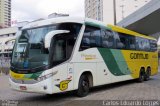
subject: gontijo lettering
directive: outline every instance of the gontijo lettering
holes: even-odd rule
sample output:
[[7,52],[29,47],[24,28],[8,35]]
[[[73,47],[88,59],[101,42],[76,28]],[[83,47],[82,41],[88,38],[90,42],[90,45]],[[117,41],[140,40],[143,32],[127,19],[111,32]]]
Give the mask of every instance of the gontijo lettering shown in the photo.
[[149,59],[149,54],[137,53],[131,53],[130,56],[131,59]]

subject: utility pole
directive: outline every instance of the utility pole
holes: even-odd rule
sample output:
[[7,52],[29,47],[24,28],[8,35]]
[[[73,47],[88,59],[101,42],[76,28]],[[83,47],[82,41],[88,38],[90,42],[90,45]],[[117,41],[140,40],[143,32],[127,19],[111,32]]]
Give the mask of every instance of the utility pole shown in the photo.
[[117,23],[116,10],[116,0],[113,0],[113,6],[114,18],[114,25],[118,24]]
[[122,19],[124,19],[124,6],[126,5],[122,5],[120,6],[122,9]]

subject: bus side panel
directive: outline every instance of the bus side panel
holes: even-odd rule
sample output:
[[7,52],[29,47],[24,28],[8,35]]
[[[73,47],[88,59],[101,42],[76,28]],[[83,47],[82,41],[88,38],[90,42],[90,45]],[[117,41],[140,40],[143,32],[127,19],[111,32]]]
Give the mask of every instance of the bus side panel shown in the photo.
[[124,58],[123,54],[122,54],[121,50],[112,49],[102,48],[98,48],[98,50],[102,58],[103,62],[103,63],[105,66],[107,70],[107,76],[104,77],[108,77],[106,78],[111,79],[109,83],[108,81],[105,82],[106,84],[111,83],[123,81],[133,79],[131,75],[131,71],[128,68],[128,64],[127,64],[125,59]]
[[154,52],[153,54],[152,52],[151,59],[152,57],[151,64],[151,75],[154,75],[158,73],[158,52]]
[[106,65],[105,65],[104,61],[100,62],[97,62],[97,85],[101,85],[108,84],[112,82],[112,78],[113,76],[110,72]]
[[150,67],[151,67],[151,75],[153,75],[157,73],[157,68],[158,66],[156,56],[154,57],[156,58],[153,58],[156,53],[150,52],[136,51],[126,50],[122,50],[122,52],[126,61],[128,65],[128,67],[131,71],[132,74],[131,74],[134,79],[135,77],[135,79],[139,77],[139,75],[141,67],[144,67],[145,68],[145,72],[147,68]]

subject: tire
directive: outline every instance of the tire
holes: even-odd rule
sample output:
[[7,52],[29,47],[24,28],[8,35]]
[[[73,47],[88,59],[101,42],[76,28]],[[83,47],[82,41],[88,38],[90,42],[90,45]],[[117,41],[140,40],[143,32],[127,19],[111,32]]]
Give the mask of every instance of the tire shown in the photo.
[[145,78],[145,70],[142,68],[141,68],[138,80],[138,82],[143,82]]
[[83,97],[87,96],[89,92],[89,87],[90,89],[89,84],[89,80],[87,76],[86,75],[82,75],[80,78],[78,87],[77,94],[79,97]]
[[149,69],[148,67],[147,70],[145,74],[144,80],[147,81],[150,79],[151,71],[150,67]]

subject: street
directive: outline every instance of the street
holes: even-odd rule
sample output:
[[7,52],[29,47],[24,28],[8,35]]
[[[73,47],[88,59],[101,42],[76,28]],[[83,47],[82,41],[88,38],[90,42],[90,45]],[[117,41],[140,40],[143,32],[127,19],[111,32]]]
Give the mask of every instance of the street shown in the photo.
[[73,92],[62,93],[58,94],[49,95],[30,93],[26,93],[14,91],[13,90],[9,88],[8,79],[9,76],[4,75],[0,76],[0,100],[4,100],[3,101],[7,100],[11,100],[18,101],[19,103],[24,105],[25,103],[25,106],[30,104],[36,106],[34,105],[41,106],[51,106],[55,105],[59,106],[63,105],[68,106],[73,106],[78,105],[76,106],[86,105],[88,102],[88,105],[96,105],[96,101],[88,101],[91,100],[160,100],[160,72],[158,75],[154,76],[152,76],[150,80],[142,83],[137,83],[135,80],[122,82],[113,84],[107,85],[102,86],[91,89],[91,90],[90,94],[86,97],[81,98],[77,97],[76,96]]

